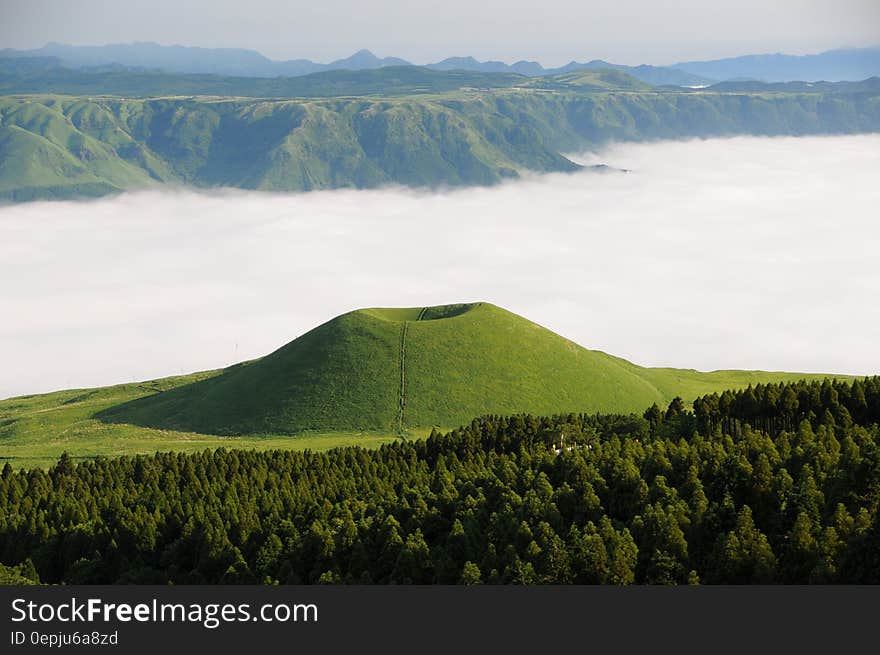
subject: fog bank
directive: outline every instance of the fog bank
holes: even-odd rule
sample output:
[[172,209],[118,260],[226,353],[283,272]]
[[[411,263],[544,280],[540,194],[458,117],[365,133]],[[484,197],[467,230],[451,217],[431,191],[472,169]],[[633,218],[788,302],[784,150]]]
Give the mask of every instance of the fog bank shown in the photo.
[[754,138],[616,145],[580,159],[632,170],[628,173],[535,176],[498,187],[427,193],[396,189],[280,195],[255,192],[141,192],[97,201],[37,203],[0,207],[0,397],[145,379],[219,367],[269,352],[337,314],[364,306],[409,306],[485,300],[519,313],[590,348],[603,350],[642,364],[703,369],[738,368],[880,374],[880,220],[880,135],[850,137]]

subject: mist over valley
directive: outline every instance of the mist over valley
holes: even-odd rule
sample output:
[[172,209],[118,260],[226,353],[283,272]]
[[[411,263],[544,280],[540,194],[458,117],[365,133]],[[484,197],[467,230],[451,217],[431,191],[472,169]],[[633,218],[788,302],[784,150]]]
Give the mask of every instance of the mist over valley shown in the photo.
[[287,194],[230,190],[137,192],[91,201],[25,203],[0,207],[0,276],[13,281],[4,291],[0,347],[7,375],[0,376],[0,396],[106,384],[212,369],[265,354],[337,314],[364,306],[409,306],[486,300],[526,316],[586,347],[618,355],[640,364],[712,369],[738,368],[867,374],[880,368],[875,332],[880,284],[874,269],[880,234],[875,215],[879,200],[880,136],[718,139],[611,145],[601,151],[569,156],[583,164],[604,164],[630,172],[531,175],[490,188],[426,191],[392,188]]

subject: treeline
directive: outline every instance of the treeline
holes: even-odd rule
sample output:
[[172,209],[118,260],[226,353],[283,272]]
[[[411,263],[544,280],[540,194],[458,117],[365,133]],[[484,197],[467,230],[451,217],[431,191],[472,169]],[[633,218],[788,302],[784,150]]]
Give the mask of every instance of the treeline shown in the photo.
[[376,450],[345,448],[324,453],[227,451],[98,459],[77,464],[65,456],[51,470],[14,470],[7,464],[0,475],[0,561],[19,576],[51,583],[598,583],[602,584],[769,583],[880,583],[880,427],[880,379],[846,383],[771,385],[699,399],[690,412],[679,398],[663,410],[654,406],[641,416],[484,417],[452,432],[413,442],[396,442]]
[[808,382],[804,381],[792,384],[762,384],[739,391],[731,391],[704,396],[695,400],[693,406],[698,428],[707,434],[719,426],[726,432],[731,432],[746,424],[776,435],[784,430],[791,431],[805,419],[816,425],[819,418],[822,424],[849,427],[853,425],[868,425],[880,422],[880,378],[874,377],[849,383],[829,380]]

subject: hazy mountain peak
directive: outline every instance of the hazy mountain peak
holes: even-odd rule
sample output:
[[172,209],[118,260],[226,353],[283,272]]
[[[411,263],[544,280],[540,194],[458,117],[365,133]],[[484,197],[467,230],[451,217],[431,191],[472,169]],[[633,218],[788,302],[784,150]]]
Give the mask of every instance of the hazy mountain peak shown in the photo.
[[360,49],[352,55],[346,58],[336,60],[325,66],[325,69],[342,68],[356,70],[378,68],[386,66],[405,65],[412,65],[403,59],[392,57],[380,58],[368,49]]

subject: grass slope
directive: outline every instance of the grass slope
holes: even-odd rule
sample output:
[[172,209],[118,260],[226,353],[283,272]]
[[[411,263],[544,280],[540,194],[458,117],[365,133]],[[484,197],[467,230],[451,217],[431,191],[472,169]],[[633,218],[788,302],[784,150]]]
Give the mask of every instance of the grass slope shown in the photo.
[[231,437],[158,429],[130,424],[114,424],[101,421],[95,416],[111,407],[216,375],[220,370],[135,384],[126,384],[96,389],[71,390],[0,400],[0,462],[9,461],[15,466],[44,467],[56,462],[61,453],[66,452],[75,458],[86,458],[166,451],[192,452],[223,447],[264,450],[279,449],[302,449],[321,450],[356,443],[370,448],[395,439],[395,435],[351,432],[314,433],[299,435],[250,435]]

